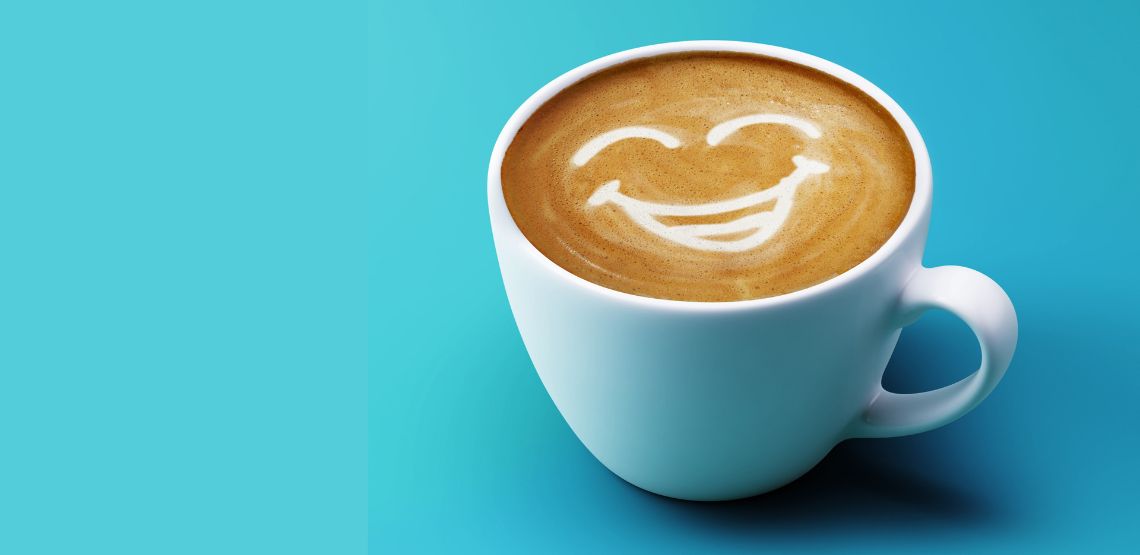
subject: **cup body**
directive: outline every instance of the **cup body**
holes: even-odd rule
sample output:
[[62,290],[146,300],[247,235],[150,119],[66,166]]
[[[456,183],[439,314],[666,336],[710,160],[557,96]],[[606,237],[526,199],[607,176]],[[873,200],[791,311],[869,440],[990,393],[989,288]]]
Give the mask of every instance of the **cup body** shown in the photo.
[[[591,62],[557,78],[525,102],[508,122],[495,146],[489,170],[489,210],[497,255],[507,295],[524,343],[540,378],[564,419],[591,453],[616,475],[644,489],[667,496],[695,500],[724,500],[760,494],[788,483],[814,466],[849,430],[876,393],[900,331],[896,308],[902,290],[921,264],[930,214],[931,178],[928,154],[915,126],[897,104],[869,82],[839,66],[799,52],[760,44],[722,41],[693,41],[656,45],[619,53]],[[682,51],[738,51],[784,59],[830,73],[862,89],[889,110],[909,138],[916,165],[915,195],[908,213],[892,237],[868,259],[840,276],[803,290],[771,298],[723,303],[704,303],[645,298],[611,290],[576,277],[544,257],[520,232],[506,208],[500,180],[502,157],[518,129],[539,106],[567,86],[599,70],[632,59]]]

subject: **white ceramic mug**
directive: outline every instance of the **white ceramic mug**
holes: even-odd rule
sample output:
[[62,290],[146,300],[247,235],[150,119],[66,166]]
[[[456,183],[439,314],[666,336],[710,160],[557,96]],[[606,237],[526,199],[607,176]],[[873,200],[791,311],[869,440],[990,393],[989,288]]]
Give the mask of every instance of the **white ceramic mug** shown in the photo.
[[[671,497],[695,500],[723,500],[756,495],[784,485],[809,470],[839,442],[847,438],[909,435],[945,425],[971,410],[991,392],[1009,365],[1017,338],[1017,319],[1011,302],[999,286],[977,271],[955,266],[924,268],[921,264],[931,208],[932,182],[928,153],[915,125],[899,106],[876,86],[845,68],[810,55],[778,47],[743,42],[693,41],[647,46],[607,56],[567,72],[536,92],[512,115],[494,146],[488,174],[490,219],[504,284],[521,336],[546,389],[574,433],[601,463],[624,479],[644,489]],[[597,71],[633,59],[685,51],[740,51],[786,60],[826,72],[861,89],[886,108],[905,131],[915,158],[915,192],[909,211],[897,230],[877,252],[851,270],[820,284],[788,294],[756,300],[708,303],[653,299],[611,290],[577,277],[548,260],[523,235],[507,211],[500,182],[502,157],[518,130],[539,106],[568,86]],[[943,308],[965,321],[977,336],[983,354],[980,368],[971,376],[941,389],[915,394],[895,394],[882,389],[881,378],[902,329],[929,308]]]

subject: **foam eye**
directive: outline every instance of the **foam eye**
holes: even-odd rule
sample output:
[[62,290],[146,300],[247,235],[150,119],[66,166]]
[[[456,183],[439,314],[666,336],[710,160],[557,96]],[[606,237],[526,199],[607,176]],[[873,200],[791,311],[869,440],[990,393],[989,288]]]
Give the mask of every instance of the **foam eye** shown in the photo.
[[667,148],[672,149],[678,148],[682,143],[679,139],[665,132],[648,127],[636,126],[615,129],[602,134],[585,143],[572,157],[572,163],[576,166],[580,167],[584,165],[593,157],[601,151],[611,145],[622,140],[639,138],[653,140],[658,142]]
[[743,127],[760,124],[778,124],[790,126],[802,132],[812,139],[819,139],[822,134],[814,124],[798,118],[777,114],[753,114],[732,119],[717,125],[708,132],[706,140],[710,146],[716,146],[729,136]]

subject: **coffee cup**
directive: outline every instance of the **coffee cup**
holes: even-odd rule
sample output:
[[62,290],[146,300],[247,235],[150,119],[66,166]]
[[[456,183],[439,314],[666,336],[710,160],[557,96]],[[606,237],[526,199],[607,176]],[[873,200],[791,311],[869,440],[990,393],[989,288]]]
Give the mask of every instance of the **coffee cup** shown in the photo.
[[[645,490],[674,498],[705,501],[735,499],[763,493],[788,483],[812,468],[838,443],[847,439],[909,435],[946,425],[973,409],[994,389],[1009,365],[1017,340],[1017,318],[1009,298],[994,281],[975,271],[959,266],[923,267],[922,262],[931,212],[932,186],[930,159],[917,127],[895,101],[867,80],[833,63],[795,50],[745,42],[691,41],[653,45],[609,55],[569,71],[535,92],[510,118],[494,146],[488,173],[489,211],[497,256],[507,296],[523,341],[544,386],[568,425],[597,460],[623,479]],[[519,229],[504,200],[502,170],[505,153],[521,127],[536,110],[561,91],[591,75],[631,60],[699,51],[747,53],[787,61],[821,71],[861,90],[885,108],[901,127],[914,158],[914,191],[909,207],[895,231],[873,254],[847,271],[812,286],[772,297],[726,302],[700,302],[646,297],[614,290],[576,276],[545,257]],[[903,394],[885,391],[881,379],[902,330],[929,309],[944,309],[964,321],[976,335],[982,354],[980,367],[971,375],[951,385],[923,393]]]

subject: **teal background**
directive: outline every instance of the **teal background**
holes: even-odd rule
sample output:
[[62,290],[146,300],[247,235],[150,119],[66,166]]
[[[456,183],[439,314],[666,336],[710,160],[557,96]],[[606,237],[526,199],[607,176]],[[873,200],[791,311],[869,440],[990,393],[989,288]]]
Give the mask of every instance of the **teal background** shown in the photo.
[[0,554],[363,553],[367,550],[367,357],[366,56],[366,4],[278,2],[109,2],[0,2]]
[[[877,550],[882,552],[1123,551],[1140,545],[1138,361],[1137,230],[1138,8],[1128,5],[957,3],[951,6],[748,3],[667,3],[479,4],[113,1],[96,3],[5,3],[0,6],[0,553],[260,553],[673,551]],[[945,429],[905,439],[845,443],[803,480],[768,496],[717,506],[681,503],[646,494],[609,475],[577,442],[543,391],[515,330],[499,280],[485,210],[485,171],[492,143],[511,112],[533,91],[568,68],[618,50],[656,42],[698,38],[754,40],[800,49],[848,66],[881,86],[904,106],[923,132],[935,162],[936,192],[927,264],[967,264],[991,275],[1008,289],[1021,315],[1021,345],[1006,380],[980,409]],[[886,379],[895,390],[914,391],[946,383],[978,364],[970,333],[949,316],[933,314],[905,332]],[[437,207],[429,226],[416,209],[426,201]]]
[[[1135,4],[1059,3],[626,2],[373,3],[369,19],[370,121],[371,258],[370,543],[377,552],[749,552],[873,550],[884,553],[1041,552],[1120,552],[1140,549],[1140,446],[1136,426],[1140,422],[1137,266],[1138,146],[1138,76],[1140,11]],[[514,109],[537,88],[572,67],[615,51],[663,41],[712,38],[757,41],[802,50],[845,65],[883,88],[907,110],[926,138],[934,164],[935,200],[926,264],[967,264],[1004,285],[1021,316],[1021,341],[1007,378],[978,410],[946,428],[912,438],[844,443],[804,479],[770,495],[733,503],[704,505],[662,499],[626,485],[593,460],[569,430],[544,392],[516,332],[498,275],[485,208],[486,165],[495,137]],[[951,317],[934,313],[905,331],[885,381],[895,390],[916,391],[947,383],[977,367],[979,353],[967,329]]]

